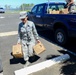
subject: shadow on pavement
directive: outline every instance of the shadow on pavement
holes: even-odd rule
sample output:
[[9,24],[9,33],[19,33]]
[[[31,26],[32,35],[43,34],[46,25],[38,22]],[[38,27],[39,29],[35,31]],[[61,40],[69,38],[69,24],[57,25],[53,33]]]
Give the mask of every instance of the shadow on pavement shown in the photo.
[[[72,55],[69,53],[68,54],[70,55],[70,59],[69,60],[62,63],[63,64],[65,64],[61,67],[60,72],[61,70],[61,74],[66,75],[76,75],[76,57]],[[65,51],[61,50],[63,51],[59,50],[59,52],[65,54],[67,52]]]
[[69,61],[66,63],[64,63],[65,65],[61,67],[61,74],[66,75],[76,75],[76,63],[73,62],[73,61]]
[[13,52],[10,53],[13,58],[11,59],[10,60],[10,64],[16,64],[20,63],[25,64],[26,63],[23,58],[15,58],[12,53]]
[[40,57],[36,55],[35,55],[31,57],[30,56],[29,61],[31,63],[36,62]]
[[25,64],[26,63],[23,58],[14,58],[10,59],[10,64],[19,64],[17,63]]
[[47,60],[60,56],[61,55],[49,55],[46,57],[46,61]]
[[[10,59],[10,64],[19,64],[17,63],[25,64],[27,62],[23,60],[25,59],[21,58],[16,58],[12,57],[14,58]],[[29,58],[29,62],[32,63],[38,60],[40,57],[36,55],[33,56]]]

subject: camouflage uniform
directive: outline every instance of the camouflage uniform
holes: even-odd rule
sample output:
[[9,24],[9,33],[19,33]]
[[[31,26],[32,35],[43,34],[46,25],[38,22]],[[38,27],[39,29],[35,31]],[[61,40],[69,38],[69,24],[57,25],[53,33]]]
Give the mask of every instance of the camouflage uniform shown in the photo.
[[38,36],[34,23],[30,21],[28,21],[24,24],[22,21],[19,25],[18,34],[19,34],[18,37],[18,42],[19,44],[21,40],[22,46],[22,47],[24,58],[25,61],[29,60],[29,56],[32,56],[33,54],[33,47],[35,44],[35,40],[38,40]]
[[[75,1],[71,4],[70,5],[68,8],[68,11],[71,13],[76,13],[76,1],[74,0]],[[70,3],[70,0],[64,0],[68,3],[66,4]]]

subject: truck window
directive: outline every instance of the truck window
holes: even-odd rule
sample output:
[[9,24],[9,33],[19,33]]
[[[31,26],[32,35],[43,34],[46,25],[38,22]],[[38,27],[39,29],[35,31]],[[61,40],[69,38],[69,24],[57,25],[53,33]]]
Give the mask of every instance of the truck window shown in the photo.
[[43,5],[39,5],[37,12],[37,14],[39,14],[43,13],[43,8],[44,6]]
[[36,13],[37,9],[37,6],[34,6],[31,12]]
[[49,9],[54,10],[59,10],[58,6],[56,5],[51,5],[50,4]]
[[60,10],[64,9],[64,5],[58,5],[59,10]]
[[64,9],[64,5],[60,4],[62,5],[59,4],[55,4],[57,5],[49,5],[49,9],[54,10],[60,10]]
[[64,4],[49,4],[48,13],[51,14],[59,14],[59,10],[60,12],[63,8],[64,10]]

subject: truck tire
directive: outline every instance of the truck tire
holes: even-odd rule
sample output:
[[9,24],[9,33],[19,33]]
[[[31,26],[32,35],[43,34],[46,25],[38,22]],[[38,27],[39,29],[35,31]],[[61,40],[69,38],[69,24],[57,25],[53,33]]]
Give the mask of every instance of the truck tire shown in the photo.
[[62,29],[56,29],[55,34],[55,41],[60,45],[65,45],[65,44],[67,41],[67,36],[64,30]]

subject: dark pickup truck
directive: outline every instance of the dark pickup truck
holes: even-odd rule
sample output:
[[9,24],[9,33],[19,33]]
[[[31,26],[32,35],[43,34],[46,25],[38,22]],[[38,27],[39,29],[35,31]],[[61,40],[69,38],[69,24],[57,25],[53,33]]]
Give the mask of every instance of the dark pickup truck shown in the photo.
[[71,37],[76,37],[76,14],[68,14],[70,13],[64,14],[57,14],[59,13],[55,14],[57,13],[53,14],[54,13],[49,14],[48,12],[49,8],[52,10],[57,10],[55,11],[59,10],[59,11],[63,9],[64,9],[65,5],[65,3],[41,3],[43,4],[38,4],[34,6],[30,12],[28,14],[28,19],[34,22],[36,25],[50,29],[54,31],[55,39],[58,44],[63,45],[66,43],[70,36]]

